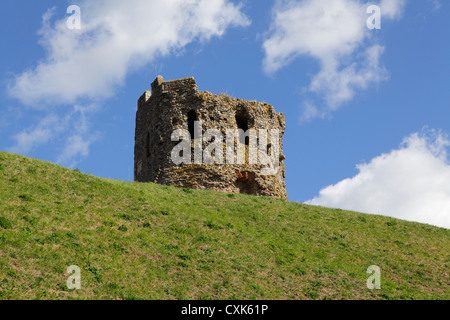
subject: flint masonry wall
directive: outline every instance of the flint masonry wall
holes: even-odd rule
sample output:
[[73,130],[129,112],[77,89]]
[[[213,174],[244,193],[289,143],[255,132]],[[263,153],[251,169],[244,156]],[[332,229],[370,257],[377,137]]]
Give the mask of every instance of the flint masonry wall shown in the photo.
[[[145,182],[153,182],[166,185],[199,189],[206,189],[234,193],[242,193],[283,199],[287,199],[284,180],[285,172],[283,149],[283,137],[285,130],[285,119],[283,113],[276,113],[272,106],[264,103],[233,98],[226,95],[215,95],[205,91],[198,91],[194,77],[170,81],[165,81],[159,75],[151,85],[151,92],[147,91],[139,98],[136,119],[134,173],[134,181]],[[248,155],[246,164],[215,164],[210,165],[200,164],[174,164],[171,158],[171,152],[180,141],[171,141],[171,134],[178,129],[184,129],[192,131],[192,120],[201,121],[203,134],[208,129],[219,129],[225,138],[227,129],[279,129],[279,169],[275,175],[261,175],[261,169],[266,166],[259,164],[249,164]],[[202,151],[208,145],[208,141],[202,141]],[[269,133],[269,147],[271,142]]]

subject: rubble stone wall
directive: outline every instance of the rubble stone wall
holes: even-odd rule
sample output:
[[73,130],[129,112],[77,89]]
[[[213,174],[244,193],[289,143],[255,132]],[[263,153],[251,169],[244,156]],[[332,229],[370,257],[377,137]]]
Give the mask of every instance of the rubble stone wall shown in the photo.
[[[284,180],[285,172],[283,149],[283,137],[285,130],[285,119],[283,113],[276,113],[272,105],[265,103],[234,98],[224,94],[217,95],[204,91],[198,91],[194,77],[170,81],[165,81],[159,75],[151,85],[151,92],[147,91],[139,98],[136,119],[134,171],[134,180],[141,182],[152,182],[172,186],[214,190],[231,193],[242,193],[283,199],[287,199]],[[279,152],[277,161],[278,169],[275,174],[261,174],[261,169],[268,166],[259,164],[250,164],[248,155],[249,145],[245,145],[246,155],[246,162],[242,164],[232,164],[226,163],[226,150],[224,149],[224,164],[215,164],[193,163],[194,141],[192,139],[192,163],[176,165],[172,160],[171,155],[173,149],[181,141],[171,141],[171,134],[178,129],[189,130],[193,120],[201,122],[203,134],[209,129],[216,129],[220,131],[225,139],[227,130],[232,129],[255,129],[256,133],[260,129],[277,129],[279,133],[278,138]],[[201,140],[202,151],[213,141]],[[271,137],[268,131],[268,152],[270,157]]]

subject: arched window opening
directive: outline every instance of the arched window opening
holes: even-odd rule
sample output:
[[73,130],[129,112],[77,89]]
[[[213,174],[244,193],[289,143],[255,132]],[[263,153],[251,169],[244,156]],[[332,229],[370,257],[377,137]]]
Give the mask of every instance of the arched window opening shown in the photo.
[[195,125],[195,121],[198,121],[197,116],[195,110],[190,110],[188,113],[188,129],[192,140],[193,138],[194,140]]
[[150,157],[150,132],[147,132],[145,138],[145,153],[147,158]]
[[[244,131],[244,134],[248,131],[249,127],[248,122],[248,120],[246,116],[241,114],[236,114],[236,121],[238,129],[240,129]],[[245,137],[245,145],[249,145],[249,137],[247,134]]]

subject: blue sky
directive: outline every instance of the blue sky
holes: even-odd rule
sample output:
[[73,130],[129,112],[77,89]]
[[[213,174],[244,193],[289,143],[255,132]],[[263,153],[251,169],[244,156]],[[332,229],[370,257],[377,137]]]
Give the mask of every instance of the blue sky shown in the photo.
[[[338,0],[231,1],[227,0],[189,1],[110,0],[92,1],[18,1],[5,2],[0,15],[3,26],[0,31],[3,45],[0,54],[0,69],[2,88],[0,95],[0,150],[53,162],[101,177],[131,180],[133,168],[135,116],[137,100],[159,73],[167,80],[194,76],[200,89],[216,93],[225,92],[235,97],[268,102],[287,117],[284,147],[288,198],[293,201],[386,215],[450,228],[450,169],[447,155],[450,129],[450,8],[448,2],[435,0],[380,0],[372,1]],[[381,9],[381,29],[369,30],[366,25],[368,5],[378,5]],[[65,11],[70,4],[81,8],[81,30],[68,30],[66,23],[70,15]]]

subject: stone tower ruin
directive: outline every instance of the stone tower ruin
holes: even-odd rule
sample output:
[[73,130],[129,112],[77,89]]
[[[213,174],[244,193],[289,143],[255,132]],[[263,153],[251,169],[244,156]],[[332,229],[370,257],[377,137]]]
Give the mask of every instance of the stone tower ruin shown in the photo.
[[[285,119],[283,113],[276,113],[272,106],[264,103],[233,98],[223,94],[215,95],[205,91],[199,91],[193,77],[169,81],[165,81],[159,75],[151,85],[151,92],[147,91],[139,98],[136,119],[134,166],[134,180],[140,182],[153,182],[165,185],[198,189],[206,189],[232,193],[241,193],[283,199],[287,199],[284,180],[285,172],[283,149],[283,137],[285,130]],[[184,156],[183,162],[173,160]]]

